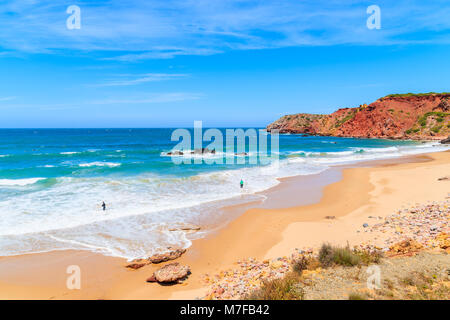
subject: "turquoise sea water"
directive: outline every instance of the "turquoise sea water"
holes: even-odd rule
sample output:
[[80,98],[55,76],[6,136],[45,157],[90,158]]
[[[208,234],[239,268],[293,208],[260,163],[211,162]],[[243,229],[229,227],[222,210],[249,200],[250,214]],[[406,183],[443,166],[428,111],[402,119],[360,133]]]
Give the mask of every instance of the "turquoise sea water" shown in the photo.
[[[218,206],[235,201],[249,200],[260,197],[254,193],[276,186],[279,177],[311,174],[321,172],[334,165],[365,160],[389,158],[410,154],[443,150],[447,147],[433,143],[371,139],[361,139],[283,135],[279,136],[279,166],[275,167],[271,164],[249,164],[245,155],[246,164],[175,164],[170,156],[165,155],[179,142],[170,140],[173,129],[54,129],[4,130],[0,131],[0,255],[7,255],[65,249],[85,249],[130,259],[149,255],[168,246],[189,246],[192,238],[181,231],[169,231],[182,224],[202,224],[216,214]],[[219,149],[216,154],[207,157],[219,158],[223,156]],[[239,189],[239,182],[242,178],[245,182],[245,189]],[[103,213],[100,206],[104,200],[108,209]]]

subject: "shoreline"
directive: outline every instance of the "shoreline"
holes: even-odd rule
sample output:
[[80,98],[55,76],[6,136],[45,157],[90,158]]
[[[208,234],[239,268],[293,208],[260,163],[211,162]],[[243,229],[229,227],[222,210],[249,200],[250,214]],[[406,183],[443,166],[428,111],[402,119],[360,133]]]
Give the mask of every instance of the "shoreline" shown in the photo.
[[[441,185],[447,181],[438,184],[435,175],[445,176],[450,170],[450,152],[445,151],[426,155],[415,155],[402,158],[372,161],[355,167],[339,169],[343,178],[321,187],[318,202],[311,198],[312,203],[292,206],[297,200],[298,185],[302,179],[297,177],[280,179],[280,184],[267,191],[268,198],[272,192],[272,200],[266,200],[266,207],[251,207],[254,203],[225,208],[230,217],[237,215],[234,219],[205,237],[194,241],[185,255],[175,261],[191,266],[192,275],[183,284],[168,286],[146,283],[145,279],[156,269],[165,264],[146,266],[138,270],[127,270],[123,259],[104,256],[90,252],[69,250],[4,257],[0,257],[0,299],[191,299],[204,296],[207,289],[201,279],[204,274],[213,274],[233,266],[237,260],[251,257],[267,259],[288,255],[295,248],[316,246],[325,241],[330,241],[334,243],[368,241],[370,237],[365,233],[349,232],[362,227],[362,221],[368,220],[366,211],[387,215],[414,200],[421,202],[447,196]],[[74,264],[79,265],[82,271],[82,290],[68,290],[65,286],[67,276],[66,267]],[[415,191],[410,182],[425,173],[432,173],[432,179],[424,179]],[[332,221],[325,220],[324,216],[336,216]],[[404,172],[414,172],[414,177],[408,177]],[[438,190],[429,187],[436,184]],[[291,203],[285,199],[294,199]]]

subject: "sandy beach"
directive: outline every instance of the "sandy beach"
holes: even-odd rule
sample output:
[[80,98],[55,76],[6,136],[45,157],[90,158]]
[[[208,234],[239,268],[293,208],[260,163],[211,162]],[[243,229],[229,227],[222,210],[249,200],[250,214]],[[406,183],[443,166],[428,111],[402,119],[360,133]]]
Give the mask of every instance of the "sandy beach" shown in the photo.
[[[352,168],[334,168],[329,172],[312,176],[283,179],[279,185],[266,192],[267,200],[263,203],[253,203],[227,208],[229,217],[234,217],[231,221],[205,238],[193,241],[193,245],[176,261],[190,266],[192,274],[181,284],[166,286],[144,282],[155,270],[163,265],[149,265],[135,271],[125,268],[126,260],[83,251],[57,251],[0,258],[0,299],[192,299],[205,297],[208,288],[202,280],[205,274],[211,275],[233,266],[238,260],[253,257],[257,259],[271,259],[288,255],[296,248],[316,248],[324,242],[341,245],[354,245],[366,242],[382,245],[387,235],[377,232],[367,232],[363,224],[371,224],[373,217],[385,217],[397,210],[430,201],[441,201],[449,197],[450,181],[437,179],[450,175],[450,151],[396,159],[375,161]],[[81,271],[81,290],[70,290],[66,288],[67,266],[78,265]],[[334,219],[325,219],[331,215]]]

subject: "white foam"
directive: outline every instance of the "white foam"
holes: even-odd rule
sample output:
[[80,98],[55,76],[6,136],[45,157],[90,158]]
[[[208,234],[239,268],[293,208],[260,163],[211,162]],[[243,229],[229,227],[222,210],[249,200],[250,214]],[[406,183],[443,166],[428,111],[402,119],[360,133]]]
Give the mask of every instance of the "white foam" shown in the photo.
[[62,152],[59,154],[64,155],[71,155],[81,153],[79,152]]
[[[245,167],[234,170],[215,171],[187,177],[148,174],[132,177],[97,177],[87,178],[71,177],[57,178],[57,183],[48,188],[28,193],[23,193],[0,200],[0,212],[4,213],[0,227],[0,255],[41,251],[68,248],[90,250],[129,259],[149,255],[155,250],[172,246],[188,247],[191,243],[184,232],[170,232],[159,227],[164,224],[191,222],[195,224],[204,214],[211,215],[218,214],[217,201],[232,199],[241,199],[243,195],[250,196],[274,186],[280,182],[277,178],[318,173],[336,164],[393,157],[416,153],[449,150],[448,146],[432,144],[424,144],[417,146],[374,148],[356,148],[350,151],[319,153],[298,151],[291,153],[291,157],[265,167]],[[24,185],[37,182],[39,178],[16,180],[4,180],[10,185]],[[98,166],[121,165],[117,163],[99,162],[92,162],[79,165],[83,167]],[[244,190],[239,189],[239,182],[242,178],[246,184]],[[107,203],[107,210],[103,212],[100,205],[103,200]]]
[[30,178],[26,179],[0,179],[0,186],[23,186],[30,185],[42,180],[44,180],[47,178]]
[[100,162],[96,161],[98,162],[84,163],[78,165],[81,167],[90,167],[97,166],[104,167],[102,166],[113,167],[117,167],[121,165],[121,163],[105,162]]
[[386,153],[397,152],[399,151],[399,147],[392,146],[392,147],[373,148],[355,148],[357,147],[351,148],[356,152],[362,152],[360,151],[371,153]]

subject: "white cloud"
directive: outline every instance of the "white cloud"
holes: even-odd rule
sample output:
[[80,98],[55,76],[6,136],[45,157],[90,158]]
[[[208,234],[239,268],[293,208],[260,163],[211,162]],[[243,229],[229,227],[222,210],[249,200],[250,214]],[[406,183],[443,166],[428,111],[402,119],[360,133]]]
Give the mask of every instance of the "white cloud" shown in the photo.
[[144,104],[161,103],[176,102],[190,100],[196,100],[200,99],[203,95],[194,93],[174,92],[176,93],[154,93],[143,97],[131,98],[110,98],[101,100],[91,101],[86,104],[99,105],[125,104]]
[[17,98],[15,97],[0,97],[0,102],[15,100]]
[[105,83],[94,85],[102,87],[107,86],[128,86],[137,85],[150,82],[156,82],[169,80],[180,79],[189,76],[185,74],[178,74],[156,73],[147,73],[149,74],[131,75],[121,75],[114,79],[109,80]]

